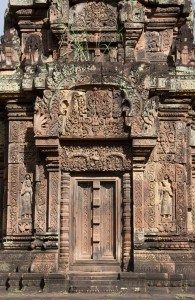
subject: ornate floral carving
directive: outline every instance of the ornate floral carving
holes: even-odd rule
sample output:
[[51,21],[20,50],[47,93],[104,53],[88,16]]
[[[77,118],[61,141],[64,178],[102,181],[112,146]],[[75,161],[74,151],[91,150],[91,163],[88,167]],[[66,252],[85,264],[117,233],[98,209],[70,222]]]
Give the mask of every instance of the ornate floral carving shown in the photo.
[[49,177],[50,175],[50,179],[49,196],[49,231],[52,232],[57,232],[58,226],[58,195],[59,177],[59,173],[57,172],[50,172]]
[[77,146],[73,144],[74,145],[68,146],[62,146],[61,150],[62,166],[63,171],[85,171],[89,170],[96,171],[114,171],[131,170],[131,163],[130,150],[129,146],[120,146],[115,144],[115,146],[108,145],[102,144],[102,146],[93,146],[91,143],[88,148],[86,145],[81,146]]
[[81,28],[83,31],[83,28],[103,28],[108,27],[112,27],[110,28],[116,27],[117,22],[116,7],[113,6],[109,4],[107,4],[103,2],[97,2],[94,1],[86,3],[81,3],[77,4],[72,7],[71,6],[70,13],[69,24],[74,28]]
[[36,221],[35,225],[37,230],[37,232],[45,232],[46,230],[46,221],[47,201],[47,179],[46,177],[44,165],[40,164],[39,166],[38,164],[38,169],[37,188],[37,197],[35,210],[36,212]]

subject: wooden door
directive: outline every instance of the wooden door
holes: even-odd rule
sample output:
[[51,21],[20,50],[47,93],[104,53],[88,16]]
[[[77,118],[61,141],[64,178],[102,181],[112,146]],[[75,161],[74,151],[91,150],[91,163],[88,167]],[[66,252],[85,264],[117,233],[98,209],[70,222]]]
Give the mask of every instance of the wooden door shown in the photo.
[[120,204],[121,200],[120,193],[120,183],[118,178],[112,178],[107,177],[103,178],[86,178],[82,179],[76,178],[74,182],[74,207],[73,211],[74,223],[74,243],[73,247],[74,255],[74,261],[75,263],[84,261],[89,263],[108,262],[119,262],[120,234],[119,235],[120,227]]

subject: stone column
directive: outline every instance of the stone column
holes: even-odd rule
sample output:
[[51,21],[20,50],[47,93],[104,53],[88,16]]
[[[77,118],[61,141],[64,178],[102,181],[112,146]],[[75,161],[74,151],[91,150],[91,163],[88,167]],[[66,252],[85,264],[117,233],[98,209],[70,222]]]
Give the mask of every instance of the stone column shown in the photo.
[[68,269],[69,265],[69,240],[70,220],[70,174],[68,173],[62,172],[61,177],[61,192],[60,213],[60,231],[59,260],[59,268],[61,271],[65,271]]
[[131,242],[131,218],[132,220],[131,213],[132,215],[131,208],[131,189],[130,174],[126,172],[123,176],[123,252],[123,271],[129,271],[131,260],[132,243]]

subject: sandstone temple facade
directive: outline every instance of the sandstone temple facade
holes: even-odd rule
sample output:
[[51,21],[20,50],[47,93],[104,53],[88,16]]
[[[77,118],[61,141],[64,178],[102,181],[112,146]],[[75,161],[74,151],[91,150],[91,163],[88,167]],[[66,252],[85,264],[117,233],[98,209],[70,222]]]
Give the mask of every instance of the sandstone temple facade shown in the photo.
[[2,288],[50,289],[63,287],[70,291],[87,291],[113,290],[121,287],[146,286],[180,286],[185,282],[190,285],[195,285],[195,104],[194,100],[195,86],[195,47],[193,43],[193,9],[191,1],[185,0],[26,0],[10,0],[5,15],[5,27],[0,46],[0,246],[0,284]]

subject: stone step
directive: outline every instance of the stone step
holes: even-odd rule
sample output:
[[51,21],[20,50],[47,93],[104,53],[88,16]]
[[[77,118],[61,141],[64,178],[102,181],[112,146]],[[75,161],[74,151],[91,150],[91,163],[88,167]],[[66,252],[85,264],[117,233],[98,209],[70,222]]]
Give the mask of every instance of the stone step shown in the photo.
[[89,273],[88,274],[84,272],[83,273],[73,274],[69,274],[69,280],[118,280],[119,276],[119,274],[117,273],[111,273],[101,274],[103,273],[95,274],[97,273],[93,274]]
[[79,284],[75,286],[74,285],[70,285],[69,288],[69,292],[72,293],[76,293],[83,292],[88,293],[88,292],[92,293],[109,292],[120,291],[121,289],[119,285],[109,284],[111,285],[104,285],[106,284],[102,282],[100,285],[93,284],[95,285],[90,285],[90,283],[86,281],[86,284]]

